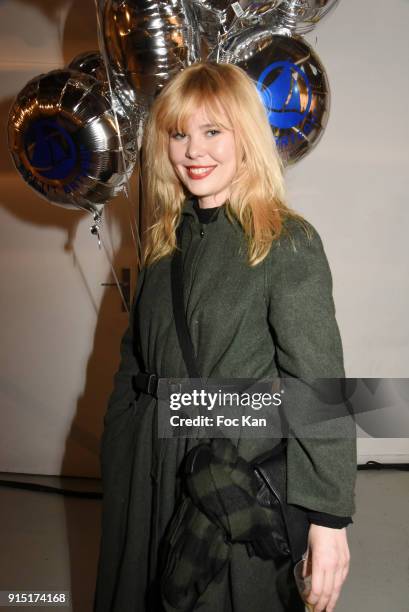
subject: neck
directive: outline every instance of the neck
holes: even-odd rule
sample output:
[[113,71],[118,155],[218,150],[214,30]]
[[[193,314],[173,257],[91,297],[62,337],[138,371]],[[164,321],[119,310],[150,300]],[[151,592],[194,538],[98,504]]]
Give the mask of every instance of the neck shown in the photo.
[[204,209],[222,206],[228,198],[229,194],[228,190],[215,194],[201,197],[197,196],[199,206]]

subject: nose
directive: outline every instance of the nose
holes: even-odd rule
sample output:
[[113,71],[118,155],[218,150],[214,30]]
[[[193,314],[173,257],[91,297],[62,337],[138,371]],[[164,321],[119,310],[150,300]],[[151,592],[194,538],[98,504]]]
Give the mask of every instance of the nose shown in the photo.
[[192,136],[188,139],[188,143],[186,149],[186,158],[193,159],[205,155],[204,144],[200,137]]

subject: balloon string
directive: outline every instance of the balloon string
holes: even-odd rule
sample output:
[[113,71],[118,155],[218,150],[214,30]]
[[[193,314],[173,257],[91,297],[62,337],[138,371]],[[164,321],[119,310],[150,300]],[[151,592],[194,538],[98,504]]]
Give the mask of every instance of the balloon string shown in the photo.
[[[138,182],[140,189],[138,200],[143,202],[144,198],[144,183],[142,179],[142,148],[140,151],[138,162]],[[139,272],[142,265],[142,247],[141,242],[139,242],[140,252],[138,253],[138,257],[137,262]],[[138,218],[139,224],[141,223],[140,217]],[[141,207],[138,209],[141,210]]]
[[[138,231],[138,238],[137,243],[135,240],[136,255],[138,270],[141,266],[141,261],[142,247],[140,237],[140,231]],[[138,186],[143,186],[141,167],[142,159],[141,154],[142,156],[141,149],[137,155],[138,155],[137,162],[137,182]],[[135,214],[135,219],[137,218],[138,221],[137,226],[139,229],[141,225],[140,215],[141,205],[141,194],[139,191],[138,196],[138,202],[139,206],[138,209],[134,206]],[[129,214],[131,217],[131,210],[132,209],[128,208]],[[133,232],[132,227],[131,225],[131,229]]]
[[91,234],[96,235],[98,240],[98,246],[101,250],[101,245],[107,260],[110,266],[111,270],[113,276],[119,292],[125,311],[129,314],[129,308],[123,293],[121,283],[118,278],[113,265],[112,260],[109,254],[101,234],[102,227],[102,218],[99,212],[95,212],[93,215],[94,224],[90,227]]
[[[107,75],[107,79],[111,100],[113,103],[114,99],[109,60],[103,35],[102,28],[100,10],[100,4],[98,0],[94,0],[96,10],[98,37],[99,45],[103,58]],[[126,184],[127,199],[133,201],[132,192],[126,166],[123,143],[117,114],[115,108],[113,108],[114,118],[120,146],[123,168]],[[138,263],[141,247],[138,230],[135,221],[135,227],[132,215],[132,204],[129,211],[129,215],[131,234],[137,253]],[[135,205],[135,213],[137,212]],[[135,220],[137,215],[135,214]]]
[[129,315],[129,308],[123,293],[121,283],[119,280],[114,268],[112,261],[109,255],[102,237],[101,236],[100,240],[107,259],[110,265],[111,270],[118,289],[124,308],[128,315]]

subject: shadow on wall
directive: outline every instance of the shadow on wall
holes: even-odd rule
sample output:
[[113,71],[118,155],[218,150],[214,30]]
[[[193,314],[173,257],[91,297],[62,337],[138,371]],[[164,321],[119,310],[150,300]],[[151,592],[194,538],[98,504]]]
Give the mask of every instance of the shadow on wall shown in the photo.
[[[127,320],[126,313],[122,318],[123,327],[119,326],[117,314],[120,308],[120,299],[116,288],[106,288],[99,306],[92,348],[89,357],[86,370],[85,384],[82,394],[78,397],[76,414],[72,421],[69,433],[66,439],[64,457],[61,468],[61,474],[83,474],[79,449],[87,449],[91,455],[99,456],[101,439],[93,432],[101,430],[108,399],[112,388],[113,376],[119,364],[119,345]],[[67,535],[69,550],[72,601],[74,610],[78,609],[87,597],[89,602],[93,598],[96,579],[99,538],[96,543],[97,549],[92,551],[86,549],[86,541],[82,538],[78,529],[78,511],[73,504],[65,504]],[[121,244],[115,254],[113,265],[118,274],[121,267],[135,267],[135,260],[130,261],[130,250],[124,237],[130,235],[123,207],[113,204],[104,212],[120,223]]]
[[[66,442],[60,475],[94,477],[100,474],[89,473],[89,467],[80,464],[85,452],[99,458],[100,440],[99,433],[102,428],[107,401],[112,388],[113,377],[118,365],[120,340],[127,322],[126,314],[119,316],[121,302],[117,289],[108,287],[104,293],[97,312],[97,322],[92,346],[87,364],[84,388],[78,398],[76,410]],[[59,228],[67,236],[63,248],[65,252],[72,255],[72,263],[85,287],[93,308],[97,308],[93,300],[92,291],[75,255],[75,241],[78,225],[88,213],[77,211],[68,211],[48,203],[33,192],[21,180],[23,198],[14,190],[2,193],[2,202],[7,211],[25,223],[45,229],[44,236],[49,228]],[[47,15],[51,22],[58,24],[58,16],[62,7],[70,5],[63,32],[63,50],[64,60],[67,64],[77,53],[97,48],[96,19],[93,1],[74,0],[70,2],[55,0],[18,0],[21,5],[29,5]],[[92,598],[95,581],[96,569],[93,565],[93,555],[83,549],[78,539],[78,517],[74,506],[66,506],[66,523],[70,554],[71,586],[74,609],[79,609],[76,603],[84,600],[84,591],[88,598]],[[122,240],[114,255],[112,263],[117,274],[122,266],[136,270],[136,255],[130,232],[130,213],[136,209],[121,196],[106,206],[104,227],[116,226]],[[16,172],[8,151],[6,131],[2,128],[0,142],[0,173]],[[12,98],[1,100],[0,115],[5,128]],[[112,282],[112,276],[105,279],[101,278],[100,282]],[[133,188],[133,197],[139,197],[138,189]],[[105,234],[105,241],[109,243],[109,235]],[[23,196],[30,190],[29,198]],[[15,36],[24,36],[19,31]]]

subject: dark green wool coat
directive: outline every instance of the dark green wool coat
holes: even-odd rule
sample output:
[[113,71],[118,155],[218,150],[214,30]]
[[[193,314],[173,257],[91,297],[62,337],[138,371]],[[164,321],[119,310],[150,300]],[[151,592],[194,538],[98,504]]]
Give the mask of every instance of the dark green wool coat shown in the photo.
[[[185,224],[182,241],[186,315],[200,371],[207,378],[271,378],[280,375],[307,379],[317,377],[339,378],[344,376],[342,347],[334,311],[331,274],[319,235],[313,227],[311,242],[298,222],[290,220],[285,223],[294,243],[284,234],[274,245],[263,262],[255,267],[248,266],[245,237],[238,222],[230,222],[222,205],[209,224],[201,225],[193,208],[193,199],[186,199],[183,210]],[[188,377],[178,342],[172,312],[169,256],[140,271],[130,325],[121,343],[121,361],[105,417],[101,449],[101,465],[103,484],[102,534],[94,612],[159,612],[157,564],[161,538],[177,506],[181,490],[178,470],[185,455],[198,442],[192,439],[174,438],[158,442],[155,423],[156,399],[143,393],[135,395],[130,379],[139,369],[155,373],[161,377]],[[287,454],[288,478],[287,501],[314,510],[345,516],[355,513],[354,490],[356,474],[356,440],[352,437],[343,439],[290,439]],[[277,563],[248,556],[245,545],[234,543],[228,572],[220,584],[211,584],[194,608],[203,612],[278,612],[304,610],[296,593],[290,562]],[[236,440],[239,454],[248,461],[272,447],[271,439],[243,439]]]

